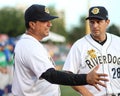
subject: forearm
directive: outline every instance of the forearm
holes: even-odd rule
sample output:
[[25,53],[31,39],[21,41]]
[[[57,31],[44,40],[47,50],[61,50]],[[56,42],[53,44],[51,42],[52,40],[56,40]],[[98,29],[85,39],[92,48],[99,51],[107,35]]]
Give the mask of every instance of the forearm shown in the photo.
[[86,80],[86,76],[88,75],[84,74],[80,74],[82,75],[78,74],[66,73],[67,72],[58,71],[52,68],[50,69],[49,69],[44,73],[41,75],[41,77],[54,84],[68,85],[72,86],[79,85],[84,85],[88,84]]
[[94,96],[86,87],[82,86],[72,86],[72,88],[78,92],[83,96]]

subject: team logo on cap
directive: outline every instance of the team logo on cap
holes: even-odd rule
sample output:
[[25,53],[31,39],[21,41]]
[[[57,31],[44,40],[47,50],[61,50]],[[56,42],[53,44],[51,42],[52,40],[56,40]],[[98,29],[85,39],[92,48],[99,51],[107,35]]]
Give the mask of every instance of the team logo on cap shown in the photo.
[[99,9],[97,8],[93,8],[93,10],[91,12],[94,14],[98,14],[99,13]]
[[47,9],[45,6],[45,12],[48,13],[49,13],[48,7]]

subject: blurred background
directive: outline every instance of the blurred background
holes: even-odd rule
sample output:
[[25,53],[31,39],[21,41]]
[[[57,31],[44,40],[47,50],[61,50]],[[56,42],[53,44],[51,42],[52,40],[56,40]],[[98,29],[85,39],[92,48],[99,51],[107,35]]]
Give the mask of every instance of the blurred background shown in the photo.
[[[82,37],[86,34],[90,33],[88,22],[89,21],[85,21],[85,19],[88,15],[88,11],[91,6],[97,6],[97,5],[106,7],[106,10],[107,8],[109,14],[110,24],[108,27],[107,31],[116,35],[120,36],[120,14],[119,10],[120,8],[119,3],[120,5],[120,0],[23,0],[25,1],[17,0],[4,0],[0,1],[0,96],[10,96],[11,94],[12,71],[13,65],[13,53],[15,45],[19,39],[21,35],[25,32],[24,19],[24,12],[30,5],[35,4],[42,4],[47,6],[48,7],[51,14],[59,16],[59,18],[52,21],[53,25],[51,29],[50,33],[48,37],[44,38],[42,42],[54,60],[57,66],[58,70],[61,70],[67,55],[71,47],[74,42]],[[79,96],[77,92],[74,91],[71,87],[65,86],[61,86],[61,88],[62,96]]]

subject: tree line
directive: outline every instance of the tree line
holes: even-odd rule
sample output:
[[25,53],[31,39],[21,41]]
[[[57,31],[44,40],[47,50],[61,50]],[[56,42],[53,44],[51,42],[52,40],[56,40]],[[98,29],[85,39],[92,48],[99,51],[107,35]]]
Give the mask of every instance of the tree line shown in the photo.
[[[17,9],[13,7],[4,7],[0,9],[0,33],[4,33],[11,37],[16,37],[24,33],[25,32],[24,17],[24,11],[21,9]],[[87,24],[85,24],[86,22],[85,17],[87,16],[84,16],[80,17],[79,24],[80,25],[72,27],[70,31],[68,33],[65,27],[65,16],[64,12],[60,11],[62,12],[57,12],[57,10],[55,10],[54,6],[49,6],[50,12],[51,14],[59,16],[60,14],[60,17],[59,18],[52,21],[53,27],[52,25],[51,31],[64,36],[66,39],[67,40],[66,43],[70,43],[72,44],[77,40],[82,37],[86,34],[85,25]],[[119,27],[114,24],[111,24],[108,28],[107,32],[108,31],[110,33],[120,36],[120,31]]]

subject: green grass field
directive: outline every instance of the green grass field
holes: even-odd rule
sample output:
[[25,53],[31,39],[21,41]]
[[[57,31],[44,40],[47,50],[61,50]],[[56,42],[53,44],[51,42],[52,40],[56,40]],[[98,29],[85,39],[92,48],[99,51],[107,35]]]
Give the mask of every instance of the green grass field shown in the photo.
[[68,86],[60,86],[61,90],[61,96],[80,96],[77,92],[70,87]]

